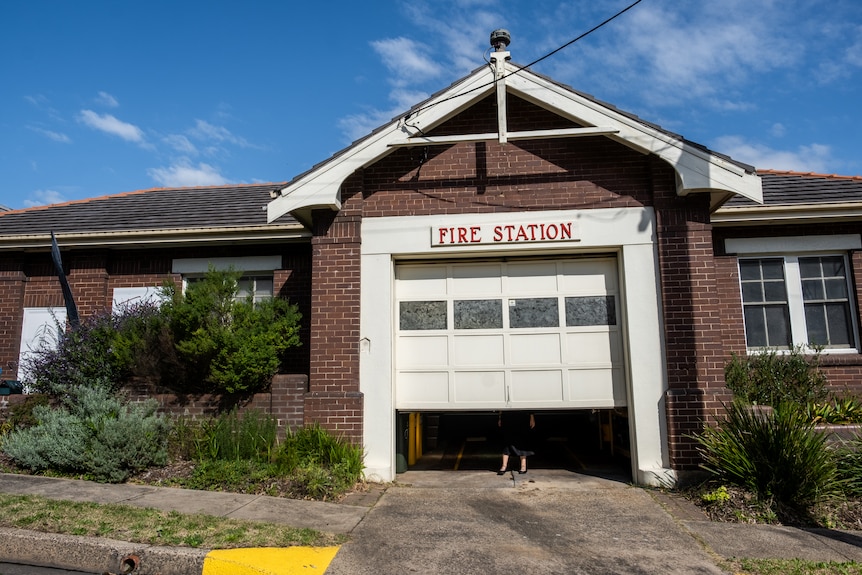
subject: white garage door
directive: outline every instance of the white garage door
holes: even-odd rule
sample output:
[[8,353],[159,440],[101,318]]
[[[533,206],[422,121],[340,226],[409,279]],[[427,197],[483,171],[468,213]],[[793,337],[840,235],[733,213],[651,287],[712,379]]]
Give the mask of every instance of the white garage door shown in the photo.
[[551,408],[603,408],[626,405],[619,315],[620,309],[616,260],[612,258],[479,262],[438,264],[401,264],[396,267],[396,407],[403,410],[488,409],[507,407]]

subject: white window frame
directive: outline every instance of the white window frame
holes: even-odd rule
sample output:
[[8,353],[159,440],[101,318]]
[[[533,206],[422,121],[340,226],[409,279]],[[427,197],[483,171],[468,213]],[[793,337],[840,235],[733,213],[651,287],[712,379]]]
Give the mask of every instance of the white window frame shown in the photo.
[[141,286],[139,287],[128,287],[114,288],[112,299],[112,313],[116,314],[121,312],[126,308],[137,304],[150,303],[156,305],[162,303],[165,299],[160,287],[152,286]]
[[65,307],[36,307],[23,309],[23,318],[17,374],[18,379],[25,383],[25,393],[29,393],[29,384],[30,376],[27,366],[29,356],[40,349],[55,349],[59,344],[59,338],[58,329],[65,329],[67,322],[67,311]]
[[[275,296],[274,271],[282,267],[282,256],[265,256],[206,258],[182,258],[174,259],[172,263],[172,272],[182,274],[182,291],[186,291],[189,279],[195,279],[204,277],[211,267],[222,271],[232,269],[242,274],[238,281],[252,280],[253,284],[252,295],[255,303]],[[269,279],[271,284],[271,292],[264,295],[258,294],[257,279]],[[240,301],[246,298],[238,294],[236,300]]]
[[[862,235],[854,234],[828,236],[805,236],[762,238],[735,238],[725,240],[726,253],[737,255],[737,270],[739,270],[739,262],[748,259],[782,258],[783,262],[791,335],[791,346],[798,346],[805,353],[814,353],[814,348],[809,346],[799,263],[799,258],[825,256],[840,256],[844,258],[845,266],[852,341],[849,347],[831,347],[822,349],[822,354],[859,354],[859,344],[858,321],[855,321],[856,306],[852,276],[852,263],[848,255],[849,250],[862,250]],[[760,353],[773,350],[765,347],[747,347],[748,338],[746,333],[747,353]],[[740,301],[743,306],[741,276],[738,281],[740,292]],[[777,353],[788,353],[792,350],[776,349]]]

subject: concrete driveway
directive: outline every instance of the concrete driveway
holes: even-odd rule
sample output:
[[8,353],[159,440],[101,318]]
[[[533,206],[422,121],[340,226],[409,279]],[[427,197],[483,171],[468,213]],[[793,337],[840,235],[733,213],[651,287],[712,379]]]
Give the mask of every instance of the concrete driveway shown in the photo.
[[708,553],[667,513],[648,491],[631,487],[622,482],[574,474],[560,470],[532,470],[527,474],[498,476],[492,472],[409,472],[398,476],[399,486],[389,488],[353,531],[349,542],[342,547],[327,571],[327,575],[371,575],[417,573],[473,574],[477,573],[576,574],[722,574]]

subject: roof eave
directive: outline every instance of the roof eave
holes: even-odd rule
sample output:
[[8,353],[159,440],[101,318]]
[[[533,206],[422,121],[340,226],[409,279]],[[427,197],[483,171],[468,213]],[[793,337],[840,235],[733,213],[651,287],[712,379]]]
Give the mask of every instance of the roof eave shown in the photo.
[[[95,247],[110,248],[171,247],[179,245],[200,244],[246,244],[275,243],[308,241],[312,233],[299,222],[283,225],[249,226],[245,227],[123,231],[111,232],[91,232],[55,233],[58,243],[64,248],[91,248]],[[22,235],[0,237],[0,251],[41,251],[51,248],[51,234],[28,234]]]
[[862,221],[862,202],[847,202],[828,204],[793,204],[723,207],[712,214],[711,221],[714,226],[721,227],[756,225],[763,225],[767,223],[782,224],[805,223],[809,224],[826,222],[847,221]]

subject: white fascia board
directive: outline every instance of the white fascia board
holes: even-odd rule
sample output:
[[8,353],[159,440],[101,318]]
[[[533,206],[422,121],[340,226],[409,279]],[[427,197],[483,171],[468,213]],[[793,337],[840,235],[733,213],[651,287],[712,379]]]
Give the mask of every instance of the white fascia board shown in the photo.
[[762,187],[760,177],[753,173],[747,173],[743,168],[624,115],[533,74],[517,73],[505,79],[512,92],[527,100],[547,108],[548,107],[573,120],[593,126],[609,126],[618,130],[616,134],[607,136],[644,153],[654,154],[668,162],[675,170],[678,176],[678,195],[685,195],[689,193],[717,190],[738,194],[762,204]]
[[227,270],[231,269],[248,273],[253,272],[270,272],[282,268],[282,259],[281,255],[269,256],[225,257],[203,258],[177,258],[172,260],[172,273],[178,274],[205,273],[212,267],[218,270]]
[[429,129],[468,107],[494,90],[493,75],[488,69],[481,69],[430,102],[411,115],[406,126],[401,116],[365,139],[358,142],[343,153],[322,165],[281,190],[280,195],[267,205],[267,218],[270,223],[285,214],[308,208],[319,207],[340,210],[340,188],[342,183],[357,170],[377,161],[394,150],[391,144]]

